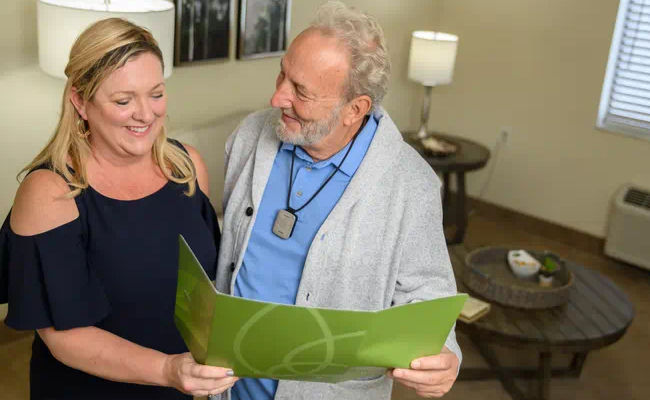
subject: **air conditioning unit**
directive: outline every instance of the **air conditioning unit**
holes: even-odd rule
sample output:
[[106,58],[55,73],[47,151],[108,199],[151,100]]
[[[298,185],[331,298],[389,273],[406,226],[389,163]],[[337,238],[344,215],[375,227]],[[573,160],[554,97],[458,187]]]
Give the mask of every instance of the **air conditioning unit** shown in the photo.
[[617,193],[614,199],[609,220],[608,229],[604,250],[606,254],[612,257],[650,270],[650,189],[644,189],[630,185],[624,185]]

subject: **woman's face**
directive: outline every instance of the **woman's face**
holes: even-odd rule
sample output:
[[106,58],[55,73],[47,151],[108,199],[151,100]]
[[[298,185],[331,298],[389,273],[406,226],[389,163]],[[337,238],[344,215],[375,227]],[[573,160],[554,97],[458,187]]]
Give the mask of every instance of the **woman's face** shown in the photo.
[[161,132],[165,117],[167,100],[163,78],[161,61],[153,53],[144,53],[130,59],[125,65],[112,73],[98,88],[93,98],[85,103],[73,92],[73,102],[82,117],[87,120],[90,131],[89,141],[96,152],[101,151],[106,156],[128,157],[149,155],[156,138]]

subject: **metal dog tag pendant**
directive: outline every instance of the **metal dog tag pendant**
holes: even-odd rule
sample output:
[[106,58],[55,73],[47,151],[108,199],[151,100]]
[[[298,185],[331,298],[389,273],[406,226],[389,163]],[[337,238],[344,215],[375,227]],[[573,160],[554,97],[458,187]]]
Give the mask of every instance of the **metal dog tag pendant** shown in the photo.
[[293,231],[296,223],[297,218],[295,214],[288,210],[279,210],[276,217],[272,230],[275,235],[283,239],[287,239],[291,237]]

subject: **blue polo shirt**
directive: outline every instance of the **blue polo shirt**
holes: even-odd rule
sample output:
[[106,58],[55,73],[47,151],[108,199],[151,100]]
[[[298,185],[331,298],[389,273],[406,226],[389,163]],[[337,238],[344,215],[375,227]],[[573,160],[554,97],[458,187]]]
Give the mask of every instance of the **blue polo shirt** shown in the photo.
[[[328,159],[316,162],[300,147],[295,148],[292,191],[290,198],[290,207],[297,210],[311,198],[331,174],[336,174],[306,207],[296,213],[297,221],[291,238],[284,240],[271,231],[278,211],[286,208],[290,173],[294,145],[283,143],[277,153],[269,176],[243,260],[235,281],[234,295],[247,298],[285,304],[295,304],[296,296],[308,250],[318,230],[340,198],[363,159],[374,136],[378,123],[374,116],[370,117],[359,133],[345,161],[335,173],[337,167],[342,161],[352,142]],[[239,380],[231,390],[233,400],[256,400],[273,399],[277,387],[277,380],[244,378]]]

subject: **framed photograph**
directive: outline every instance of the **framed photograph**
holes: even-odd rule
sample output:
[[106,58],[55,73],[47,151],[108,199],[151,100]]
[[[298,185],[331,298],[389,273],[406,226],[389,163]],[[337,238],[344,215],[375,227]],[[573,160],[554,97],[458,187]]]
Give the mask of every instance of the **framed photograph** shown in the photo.
[[242,59],[258,58],[282,55],[286,51],[290,21],[291,0],[240,0],[239,16],[239,30],[237,52],[237,58]]
[[230,0],[175,0],[176,10],[176,24],[174,66],[182,65],[190,62],[212,60],[225,58],[229,57],[229,44],[232,6]]

